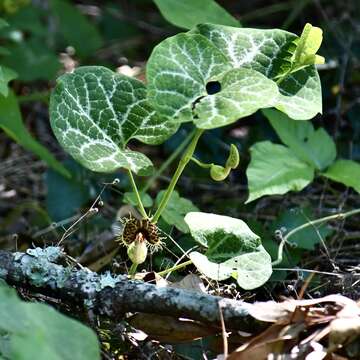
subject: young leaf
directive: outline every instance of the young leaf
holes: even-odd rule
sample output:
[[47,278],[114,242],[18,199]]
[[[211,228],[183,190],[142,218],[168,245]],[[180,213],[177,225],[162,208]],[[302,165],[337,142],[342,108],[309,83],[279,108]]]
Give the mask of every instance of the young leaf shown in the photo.
[[4,132],[20,145],[26,149],[33,152],[48,164],[52,168],[64,176],[70,179],[71,175],[67,169],[59,162],[55,158],[47,149],[35,140],[24,125],[17,99],[14,93],[11,90],[6,98],[0,95],[0,128],[4,130]]
[[247,169],[247,173],[249,192],[249,196],[247,203],[265,195],[283,194],[289,191],[300,191],[310,183],[314,177],[314,171],[313,167],[305,163],[294,155],[291,150],[281,145],[274,144],[268,141],[256,143],[251,149],[251,161]]
[[50,5],[51,9],[55,16],[58,23],[59,30],[66,41],[66,45],[74,47],[78,56],[83,57],[91,56],[97,50],[102,46],[102,39],[95,25],[88,20],[75,6],[66,0],[51,0]]
[[214,214],[199,212],[190,212],[185,217],[185,221],[189,227],[192,237],[200,244],[208,249],[206,255],[211,261],[222,262],[246,252],[255,251],[258,246],[261,245],[260,237],[253,233],[244,221],[230,217]]
[[360,163],[350,160],[341,159],[336,161],[333,165],[331,165],[323,175],[328,178],[334,181],[339,182],[343,184],[348,187],[351,187],[360,194]]
[[232,144],[231,144],[230,148],[230,152],[227,160],[226,163],[225,167],[233,169],[235,169],[239,166],[240,160],[240,155],[236,145]]
[[166,20],[176,26],[186,29],[190,29],[200,23],[210,23],[234,26],[240,26],[239,21],[229,14],[229,13],[213,0],[183,0],[179,1],[169,0],[153,0]]
[[141,153],[129,150],[127,146],[130,139],[137,139],[148,144],[158,144],[164,141],[176,131],[179,126],[157,115],[147,102],[145,85],[136,79],[117,74],[103,67],[94,66],[77,68],[73,73],[61,76],[51,97],[50,106],[50,115],[51,125],[56,136],[61,145],[80,163],[91,170],[101,172],[111,172],[122,167],[143,175],[148,174],[152,166],[151,161]]
[[216,263],[211,261],[204,255],[198,252],[192,252],[188,255],[199,271],[211,279],[219,281],[225,280],[231,276],[234,276],[237,280],[239,286],[246,290],[254,289],[264,284],[270,277],[272,273],[271,257],[261,245],[256,250],[232,258],[222,263]]
[[[194,211],[198,211],[198,208],[188,199],[181,197],[177,191],[174,190],[166,207],[162,213],[161,216],[164,221],[170,225],[174,225],[177,229],[184,233],[188,233],[189,231],[188,227],[184,220],[184,216],[188,213]],[[159,205],[163,196],[164,196],[165,191],[160,191],[157,196],[155,201],[156,205]]]
[[273,109],[266,109],[262,111],[268,119],[281,140],[286,146],[287,144],[297,157],[313,166],[319,170],[322,170],[332,164],[336,157],[336,146],[333,140],[323,128],[320,128],[315,131],[311,122],[298,121],[294,121],[284,114]]
[[317,27],[313,27],[311,24],[307,23],[304,28],[300,38],[297,42],[297,46],[296,50],[294,54],[294,66],[295,70],[299,68],[304,65],[312,65],[318,63],[324,63],[324,58],[315,55],[321,46],[323,30]]
[[9,340],[9,354],[11,359],[28,359],[49,360],[67,359],[92,360],[100,359],[100,350],[96,335],[93,331],[80,323],[63,315],[47,305],[38,303],[30,303],[22,301],[17,297],[15,290],[6,287],[2,284],[0,287],[0,330],[2,334],[6,333]]

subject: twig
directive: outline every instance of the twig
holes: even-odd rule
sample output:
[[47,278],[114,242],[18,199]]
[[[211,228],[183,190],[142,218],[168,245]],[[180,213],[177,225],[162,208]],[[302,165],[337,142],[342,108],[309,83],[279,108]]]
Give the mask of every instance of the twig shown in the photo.
[[261,328],[263,324],[252,317],[248,312],[249,304],[241,301],[237,301],[194,291],[169,287],[159,287],[155,285],[134,280],[129,280],[127,276],[121,275],[114,277],[109,274],[99,275],[86,269],[77,269],[73,267],[66,267],[60,264],[64,255],[59,247],[50,247],[43,249],[30,249],[25,253],[12,253],[5,251],[0,251],[0,277],[12,285],[36,289],[36,293],[50,295],[74,306],[82,306],[89,309],[96,315],[104,315],[116,321],[124,317],[126,312],[140,312],[182,317],[206,323],[218,324],[221,320],[217,305],[221,300],[224,322],[228,329],[236,329],[253,332]]
[[288,242],[289,238],[298,232],[310,226],[314,226],[322,223],[334,220],[343,220],[348,217],[360,213],[360,209],[356,209],[343,213],[339,213],[314,220],[301,225],[293,229],[288,233],[284,236],[282,236],[280,244],[278,250],[278,258],[274,261],[272,263],[273,267],[281,263],[283,259],[283,250],[286,243]]

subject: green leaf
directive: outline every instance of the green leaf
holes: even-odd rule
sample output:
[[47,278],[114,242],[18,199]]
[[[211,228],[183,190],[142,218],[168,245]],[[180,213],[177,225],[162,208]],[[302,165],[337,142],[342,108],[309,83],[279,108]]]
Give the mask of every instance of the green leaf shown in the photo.
[[256,143],[251,149],[251,161],[247,169],[247,173],[249,192],[249,196],[247,203],[265,195],[283,194],[289,191],[300,191],[312,181],[314,177],[314,169],[294,155],[291,150],[281,145],[274,144],[268,141]]
[[[295,228],[315,219],[312,208],[301,207],[287,210],[282,212],[271,226],[271,230],[274,231],[283,229],[283,234],[285,235]],[[297,232],[293,235],[289,237],[288,242],[295,245],[299,248],[309,250],[314,250],[316,244],[320,243],[325,238],[332,233],[331,228],[325,223],[308,227]]]
[[67,159],[64,163],[71,172],[73,176],[69,179],[50,169],[46,173],[46,186],[47,190],[46,195],[46,208],[51,218],[55,222],[70,218],[76,214],[82,206],[86,204],[91,198],[90,191],[91,184],[89,184],[89,173],[86,174],[86,170],[82,166],[71,159]]
[[[188,233],[189,229],[187,225],[184,220],[184,216],[188,213],[194,211],[198,211],[198,208],[188,199],[180,197],[177,191],[174,190],[166,207],[162,213],[161,216],[164,221],[170,225],[174,225],[177,229],[184,233]],[[157,196],[155,201],[157,206],[160,204],[161,200],[164,195],[165,191],[160,191]]]
[[297,39],[296,35],[286,31],[277,29],[266,30],[247,28],[239,28],[210,24],[200,24],[192,32],[199,33],[204,36],[212,42],[216,48],[220,50],[231,64],[232,68],[246,68],[258,71],[270,79],[274,79],[279,74],[280,68],[284,60],[290,55],[289,50],[294,47],[293,41]]
[[214,280],[221,281],[233,276],[237,279],[239,286],[246,290],[254,289],[264,284],[270,277],[272,273],[271,257],[261,245],[254,251],[237,256],[219,264],[208,260],[206,256],[197,252],[193,252],[188,255],[198,270],[206,276]]
[[269,79],[264,75],[257,71],[242,68],[230,70],[215,80],[220,83],[221,91],[215,94],[205,96],[194,105],[194,112],[195,116],[194,123],[198,128],[209,129],[216,128],[230,124],[241,118],[248,116],[254,113],[259,109],[273,106],[276,102],[278,95],[278,88],[275,82]]
[[202,24],[197,26],[196,31],[208,38],[217,48],[223,52],[234,68],[245,67],[258,71],[270,79],[277,80],[279,88],[280,94],[275,107],[284,112],[292,118],[298,120],[305,120],[314,117],[317,113],[322,111],[322,107],[321,86],[318,74],[314,66],[309,66],[292,74],[288,74],[284,67],[290,71],[292,54],[295,50],[295,41],[300,38],[289,32],[277,29],[266,30],[238,28],[208,24]]
[[193,121],[198,128],[209,129],[227,125],[243,117],[247,116],[262,108],[275,107],[284,112],[294,119],[309,119],[322,110],[320,79],[314,66],[308,66],[292,74],[287,73],[291,70],[291,57],[296,47],[295,43],[296,35],[279,29],[269,30],[245,29],[209,24],[201,24],[189,33],[179,34],[164,41],[155,48],[147,64],[148,95],[150,102],[158,112],[176,122]]
[[297,157],[313,166],[319,170],[322,170],[332,164],[336,157],[336,146],[333,140],[323,128],[320,128],[315,131],[311,122],[299,121],[294,121],[284,114],[273,109],[267,109],[262,111],[268,119],[283,143],[289,147]]
[[[138,203],[136,195],[134,192],[125,192],[124,195],[124,199],[123,197],[124,202],[130,204],[134,206],[138,206]],[[153,205],[153,201],[149,194],[141,192],[140,193],[141,200],[142,202],[144,207],[150,207]]]
[[339,182],[343,184],[348,187],[351,187],[360,194],[360,164],[354,161],[350,160],[345,160],[341,159],[336,161],[333,165],[331,165],[323,175],[328,178],[334,181]]
[[321,45],[323,37],[322,29],[315,27],[308,23],[307,23],[304,28],[300,38],[298,41],[296,50],[294,56],[294,67],[297,68],[303,65],[315,64],[317,60],[317,62],[323,63],[319,56],[317,57],[315,56]]
[[155,47],[151,55],[147,64],[148,96],[150,102],[155,109],[161,114],[169,117],[178,122],[193,121],[193,108],[196,102],[202,97],[207,95],[206,86],[207,82],[216,76],[227,70],[231,70],[231,65],[227,61],[226,57],[208,40],[199,34],[179,34],[165,40]]
[[295,120],[307,120],[312,118],[317,114],[322,112],[322,96],[320,79],[316,67],[312,65],[284,77],[279,86],[280,95],[278,99],[278,103],[275,107],[279,110],[287,114],[291,118]]
[[200,23],[210,23],[234,26],[240,26],[240,22],[229,14],[229,13],[213,0],[153,0],[166,20],[172,24],[181,28],[190,29]]
[[25,126],[23,122],[19,106],[16,97],[12,91],[10,91],[7,97],[0,96],[0,128],[4,130],[7,135],[26,149],[33,152],[48,164],[52,168],[64,176],[69,178],[71,176],[69,172],[62,164],[58,162],[52,154],[43,146],[34,139]]
[[11,359],[17,359],[28,360],[32,359],[45,360],[67,360],[65,359],[93,360],[100,359],[100,350],[96,335],[93,331],[80,323],[61,314],[45,304],[35,303],[27,303],[20,300],[13,289],[0,285],[0,314],[1,320],[0,327],[1,333],[7,333],[9,338],[8,349],[11,355]]
[[8,95],[9,91],[8,84],[9,82],[17,77],[17,73],[12,70],[11,69],[4,66],[0,66],[0,94],[6,97]]
[[76,54],[81,57],[85,57],[93,55],[95,51],[99,49],[102,45],[102,40],[100,34],[94,24],[89,21],[76,7],[66,0],[51,0],[50,3],[51,9],[55,15],[58,22],[59,31],[65,39],[67,44],[75,48]]
[[159,116],[149,105],[146,100],[146,89],[144,84],[136,79],[117,74],[104,67],[93,66],[91,67],[80,67],[70,74],[65,74],[59,78],[50,100],[50,119],[53,130],[60,144],[80,163],[91,170],[101,172],[112,172],[122,167],[145,176],[153,166],[151,162],[144,154],[127,149],[127,144],[132,139],[136,139],[148,144],[160,144],[173,134],[179,126]]
[[2,63],[12,69],[18,74],[18,78],[23,81],[32,81],[41,79],[45,80],[54,79],[60,67],[60,63],[58,57],[47,48],[41,40],[37,39],[31,39],[28,41],[14,44],[8,47],[10,54],[2,59]]
[[206,255],[211,261],[222,262],[246,252],[255,251],[258,246],[261,245],[260,237],[253,233],[244,221],[230,217],[215,214],[199,212],[190,212],[185,216],[185,220],[190,230],[192,237],[200,244],[208,249]]

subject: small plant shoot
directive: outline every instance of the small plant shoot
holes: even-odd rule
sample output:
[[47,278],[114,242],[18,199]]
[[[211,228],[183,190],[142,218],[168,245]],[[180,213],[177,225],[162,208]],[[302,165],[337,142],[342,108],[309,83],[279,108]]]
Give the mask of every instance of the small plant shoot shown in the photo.
[[[243,289],[253,289],[265,283],[272,273],[271,258],[261,244],[261,239],[240,219],[200,212],[179,196],[175,189],[178,180],[189,161],[207,169],[212,180],[223,181],[239,165],[240,157],[237,147],[232,144],[225,164],[205,163],[194,155],[198,141],[204,131],[229,125],[262,109],[274,108],[290,120],[289,126],[297,120],[307,120],[322,112],[321,85],[315,65],[325,62],[317,53],[322,41],[322,30],[307,23],[300,37],[287,31],[277,29],[263,30],[205,23],[194,26],[189,31],[167,38],[154,48],[146,67],[146,84],[134,78],[118,74],[106,68],[98,66],[80,67],[60,77],[51,96],[50,107],[51,126],[60,144],[73,158],[92,171],[109,173],[123,168],[128,174],[134,191],[125,195],[130,203],[136,204],[142,216],[142,220],[134,219],[126,220],[120,240],[128,249],[128,254],[133,263],[130,273],[134,274],[137,266],[146,260],[148,246],[152,251],[162,249],[157,222],[160,217],[175,224],[180,231],[189,232],[205,252],[190,252],[190,259],[200,272],[212,279],[221,280],[233,277]],[[153,202],[138,190],[133,174],[148,176],[154,171],[152,161],[143,153],[131,149],[128,142],[134,139],[150,145],[161,144],[175,133],[182,123],[191,123],[194,128],[193,137],[185,150],[167,189],[160,192],[156,200],[156,211],[151,217],[144,208]],[[252,166],[267,158],[268,151],[276,151],[276,157],[291,165],[290,174],[282,174],[287,182],[292,170],[297,177],[286,186],[298,191],[313,179],[313,170],[302,161],[322,169],[332,162],[330,158],[317,160],[312,152],[301,151],[301,159],[295,161],[292,154],[283,146],[265,142],[252,149],[252,162],[248,171],[250,186],[250,201],[269,192],[262,184],[253,180],[260,170]],[[286,192],[262,178],[277,193]],[[285,144],[301,147],[294,139]],[[273,120],[272,124],[277,129],[282,126]],[[271,109],[265,115],[272,117]]]

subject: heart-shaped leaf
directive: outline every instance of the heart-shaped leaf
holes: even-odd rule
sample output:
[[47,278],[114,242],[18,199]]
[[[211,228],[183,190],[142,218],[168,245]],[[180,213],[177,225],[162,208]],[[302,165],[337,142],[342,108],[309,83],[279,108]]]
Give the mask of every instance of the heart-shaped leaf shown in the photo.
[[206,37],[220,50],[224,53],[231,62],[232,66],[236,68],[243,67],[250,68],[260,72],[270,79],[277,80],[280,93],[277,103],[272,105],[289,115],[292,119],[305,120],[314,117],[317,113],[322,111],[321,84],[318,74],[314,66],[307,66],[296,72],[291,73],[293,53],[296,51],[296,43],[300,39],[295,35],[283,30],[276,29],[266,30],[239,28],[209,24],[197,25],[197,31]]
[[91,67],[80,67],[72,73],[61,76],[51,97],[50,110],[51,126],[60,144],[80,163],[91,170],[101,172],[112,172],[122,167],[143,175],[147,174],[152,167],[152,163],[145,155],[128,149],[127,144],[132,139],[137,139],[148,144],[158,144],[164,141],[176,131],[178,126],[157,114],[146,101],[146,89],[144,84],[136,79],[117,74],[103,67],[95,66]]
[[246,290],[250,290],[258,287],[264,284],[270,277],[272,273],[271,257],[261,245],[254,251],[243,254],[232,258],[224,262],[220,263],[211,262],[206,256],[198,252],[193,252],[188,255],[199,271],[211,279],[219,281],[225,280],[231,276],[235,277],[240,287]]
[[230,217],[215,214],[199,212],[190,212],[185,217],[185,221],[189,227],[192,237],[203,246],[207,248],[206,256],[211,260],[217,262],[222,262],[246,252],[253,252],[261,243],[260,237],[251,231],[244,221]]
[[320,170],[324,169],[334,162],[336,155],[336,146],[333,140],[326,131],[322,128],[315,130],[311,122],[301,121],[294,121],[284,114],[273,109],[267,109],[262,111],[268,119],[283,143],[289,147],[297,157]]
[[255,144],[251,149],[251,161],[248,167],[247,172],[249,191],[249,197],[247,203],[265,195],[283,194],[289,191],[300,191],[312,181],[314,177],[314,168],[301,160],[288,148],[282,145],[274,144],[268,141],[263,141]]
[[288,32],[276,29],[270,30],[244,29],[220,25],[202,24],[187,34],[179,34],[160,43],[154,50],[148,62],[147,73],[149,88],[148,94],[150,103],[163,115],[171,118],[176,122],[193,121],[197,127],[205,129],[215,128],[233,123],[240,118],[247,116],[262,108],[275,107],[284,112],[294,119],[309,119],[322,110],[320,81],[315,67],[311,65],[292,72],[292,58],[296,49],[297,36]]

